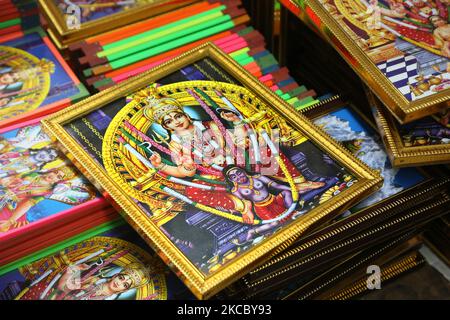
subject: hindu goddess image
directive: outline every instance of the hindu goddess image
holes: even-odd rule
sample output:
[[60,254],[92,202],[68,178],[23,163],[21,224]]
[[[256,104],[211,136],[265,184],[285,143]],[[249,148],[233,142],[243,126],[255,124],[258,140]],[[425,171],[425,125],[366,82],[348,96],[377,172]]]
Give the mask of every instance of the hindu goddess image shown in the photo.
[[[273,143],[266,132],[280,130],[272,125],[274,118],[265,109],[253,115],[257,121],[245,115],[220,90],[201,90],[197,87],[186,88],[186,93],[195,99],[192,106],[182,105],[179,100],[159,94],[153,90],[138,94],[144,97],[143,117],[153,125],[159,125],[165,130],[166,134],[142,132],[128,121],[124,122],[121,132],[128,130],[127,134],[118,138],[119,144],[125,145],[129,151],[130,145],[125,140],[131,137],[138,146],[145,146],[148,156],[148,161],[138,156],[157,176],[164,178],[162,190],[172,196],[203,211],[251,225],[263,224],[250,230],[244,240],[249,241],[257,234],[263,233],[304,213],[303,205],[339,182],[337,177],[320,177],[309,172],[302,172],[275,144],[284,139],[284,133]],[[198,120],[191,117],[185,109],[194,106],[208,116]],[[291,128],[286,130],[287,124],[283,122],[277,126],[291,134],[295,131]],[[176,183],[176,188],[170,188],[169,183]],[[136,156],[137,151],[133,150],[132,155]],[[292,145],[290,140],[285,146]],[[218,104],[219,99],[225,103]]]
[[135,243],[124,240],[135,237],[125,231],[112,231],[111,236],[97,236],[63,249],[55,254],[30,263],[18,270],[26,282],[21,282],[21,289],[15,300],[104,300],[127,299],[145,299],[149,300],[162,299],[167,299],[166,270],[161,261],[150,253],[145,251]]
[[57,300],[106,300],[132,289],[135,289],[148,284],[150,276],[147,269],[142,265],[138,263],[132,263],[117,273],[111,276],[106,276],[94,275],[90,277],[84,278],[78,284],[76,275],[78,271],[89,270],[90,266],[86,264],[77,265],[77,269],[67,268],[59,280],[56,292],[54,298]]
[[17,226],[19,222],[27,223],[38,220],[43,217],[39,216],[41,214],[29,210],[45,199],[53,200],[72,205],[80,204],[95,198],[96,193],[71,167],[64,165],[44,172],[35,171],[29,173],[10,175],[4,177],[0,177],[0,233],[5,232]]

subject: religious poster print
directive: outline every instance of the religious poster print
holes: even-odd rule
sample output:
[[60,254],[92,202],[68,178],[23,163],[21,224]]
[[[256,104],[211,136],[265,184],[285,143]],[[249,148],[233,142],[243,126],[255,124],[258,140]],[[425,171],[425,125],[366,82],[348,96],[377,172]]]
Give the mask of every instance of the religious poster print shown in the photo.
[[161,250],[161,257],[170,259],[170,264],[197,297],[208,298],[221,289],[225,278],[236,276],[236,270],[247,269],[255,262],[318,220],[338,216],[340,198],[353,204],[365,194],[374,192],[382,182],[379,175],[326,135],[319,129],[280,100],[258,82],[249,76],[214,46],[207,44],[164,65],[116,87],[78,106],[44,120],[44,127],[58,139],[66,141],[77,165],[87,169],[90,178],[108,193],[126,212],[126,218],[142,235],[144,239]]
[[[246,89],[240,86],[212,81],[187,81],[168,85],[152,86],[128,97],[124,105],[107,127],[103,140],[101,159],[109,175],[138,202],[152,220],[194,264],[206,274],[215,271],[228,261],[243,253],[293,221],[355,183],[354,177],[324,154],[301,134],[277,117]],[[75,130],[74,136],[80,138]]]
[[36,124],[8,131],[0,134],[0,235],[38,221],[99,197],[96,191],[90,184],[57,149],[50,139],[43,131],[40,125]]
[[187,289],[170,271],[129,226],[118,227],[64,248],[58,252],[24,265],[17,269],[0,275],[0,300],[156,300],[179,299],[193,299]]
[[392,167],[382,141],[378,134],[352,107],[344,106],[328,113],[315,119],[314,122],[322,128],[335,139],[340,142],[356,156],[374,169],[379,170],[384,179],[383,186],[377,192],[363,200],[351,209],[350,212],[355,212],[369,206],[384,200],[406,189],[413,187],[427,178],[416,168],[396,168]]
[[11,40],[0,41],[0,121],[12,118],[45,106],[63,104],[82,93],[81,85],[62,59],[54,47],[49,43],[47,38],[42,36],[39,32],[33,32],[26,35],[18,36]]
[[450,43],[449,4],[448,0],[335,0],[319,0],[323,7],[368,56],[378,68],[409,102],[432,95],[450,88]]

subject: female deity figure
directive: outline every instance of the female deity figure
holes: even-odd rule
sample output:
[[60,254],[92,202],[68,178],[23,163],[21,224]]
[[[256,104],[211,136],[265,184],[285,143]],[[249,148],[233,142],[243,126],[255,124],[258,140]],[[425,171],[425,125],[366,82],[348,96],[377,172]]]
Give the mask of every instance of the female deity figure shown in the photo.
[[137,239],[130,229],[119,228],[108,231],[109,236],[96,236],[64,248],[58,252],[25,265],[18,270],[21,279],[19,288],[12,296],[17,300],[102,300],[125,299],[142,299],[146,300],[167,299],[169,292],[167,282],[167,269],[161,260],[140,246],[133,242]]
[[[250,241],[254,236],[268,231],[291,218],[301,214],[301,212],[295,211],[278,220],[277,218],[285,213],[291,206],[294,202],[290,188],[273,180],[268,177],[257,174],[250,175],[243,169],[237,166],[231,165],[224,169],[224,175],[227,182],[230,186],[233,195],[242,200],[250,201],[252,205],[252,210],[249,210],[243,217],[244,221],[250,224],[254,222],[255,215],[261,220],[274,220],[264,225],[249,230],[245,236],[244,243]],[[236,240],[238,244],[244,244],[238,242],[243,239],[240,237]]]
[[212,121],[202,121],[192,120],[176,99],[164,98],[159,100],[157,105],[152,108],[147,108],[143,111],[146,118],[160,124],[170,135],[169,149],[170,149],[172,158],[178,166],[171,166],[162,164],[160,154],[154,153],[149,159],[155,167],[163,172],[176,177],[192,177],[196,171],[191,154],[193,148],[198,152],[194,153],[197,158],[201,156],[202,160],[207,167],[215,164],[220,166],[225,164],[225,137],[223,137],[217,125]]
[[[193,120],[184,110],[182,106],[177,100],[169,98],[160,98],[145,107],[144,116],[149,120],[162,126],[169,134],[170,140],[167,144],[173,160],[173,165],[163,161],[160,154],[154,152],[149,159],[151,163],[159,172],[169,176],[185,179],[204,185],[226,184],[224,169],[227,165],[236,164],[238,159],[233,149],[239,149],[247,154],[247,161],[243,165],[255,172],[259,172],[255,163],[256,156],[250,145],[248,133],[236,111],[226,108],[215,110],[221,120],[217,116],[216,120],[202,121]],[[194,202],[242,216],[244,223],[252,223],[254,199],[239,196],[233,192],[200,189],[194,186],[185,186],[184,195]],[[313,190],[319,190],[327,185],[322,181],[307,181],[303,175],[285,155],[280,150],[279,157],[295,185],[295,191],[288,187],[290,191],[301,195]],[[275,182],[286,183],[288,179],[267,145],[259,145],[256,151],[269,158],[263,162],[276,169],[269,175]],[[223,120],[233,124],[236,130],[223,130]],[[259,141],[263,140],[258,132]]]
[[11,175],[15,175],[29,173],[36,171],[42,171],[46,165],[58,159],[59,155],[56,149],[50,145],[51,140],[42,130],[42,128],[38,125],[23,127],[16,131],[15,136],[6,138],[0,134],[0,179]]
[[450,26],[446,20],[442,17],[438,15],[430,16],[429,20],[432,25],[434,29],[433,34],[435,45],[441,52],[444,57],[450,58]]
[[78,280],[79,272],[89,270],[91,266],[84,264],[77,265],[75,269],[68,267],[59,280],[54,297],[55,300],[111,300],[115,298],[120,294],[132,289],[136,289],[149,283],[150,275],[146,267],[138,263],[131,263],[119,272],[112,276],[94,275],[87,278]]
[[21,90],[23,86],[19,72],[18,72],[11,67],[6,65],[0,65],[0,93],[1,95],[5,95],[17,92]]
[[[57,159],[58,158],[58,154],[56,149],[51,147],[46,147],[39,149],[17,150],[13,150],[5,152],[0,154],[0,177],[2,178],[11,175],[15,175],[34,171],[41,170],[44,165]],[[0,138],[0,144],[3,142]]]
[[46,199],[54,200],[73,205],[82,203],[95,198],[95,192],[81,179],[76,174],[69,166],[63,166],[44,172],[34,172],[23,174],[10,175],[6,177],[0,178],[0,232],[6,232],[20,221],[30,222],[39,219],[31,216],[30,209],[40,202]]

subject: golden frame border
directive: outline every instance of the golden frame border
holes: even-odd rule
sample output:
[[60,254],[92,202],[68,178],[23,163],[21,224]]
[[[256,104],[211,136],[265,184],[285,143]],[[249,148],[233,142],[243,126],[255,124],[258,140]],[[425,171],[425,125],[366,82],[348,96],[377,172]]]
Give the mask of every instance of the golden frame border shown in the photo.
[[[97,35],[103,32],[108,32],[120,27],[162,14],[166,13],[172,10],[198,2],[200,0],[184,0],[183,2],[170,4],[171,0],[160,0],[156,3],[151,3],[104,17],[99,19],[86,22],[81,24],[80,29],[72,30],[68,29],[64,21],[64,16],[53,0],[38,0],[38,4],[40,5],[41,11],[47,20],[48,26],[48,32],[59,48],[60,49],[66,49],[69,44]],[[167,4],[163,6],[166,2]]]
[[369,103],[374,108],[375,116],[375,121],[380,132],[390,160],[394,167],[404,167],[441,164],[450,162],[450,144],[406,147],[403,144],[395,119],[385,109],[380,101],[367,88],[366,93]]
[[[318,0],[304,0],[305,4],[318,16],[323,24],[330,30],[332,34],[343,46],[358,63],[360,67],[354,67],[348,59],[333,42],[328,35],[321,30],[330,43],[359,76],[375,93],[382,102],[387,106],[390,111],[400,123],[407,123],[438,112],[446,108],[450,107],[450,88],[429,96],[412,101],[407,100],[393,84],[377,67],[367,54],[353,41],[348,33],[337,22],[331,14],[322,5]],[[305,10],[297,4],[300,10]]]
[[[42,121],[43,127],[53,139],[58,140],[60,146],[86,176],[90,179],[126,213],[125,218],[172,268],[198,298],[208,298],[247,273],[252,268],[270,258],[280,247],[292,242],[311,225],[330,216],[338,210],[344,209],[378,189],[383,180],[377,171],[370,168],[346,150],[318,127],[272,92],[233,60],[210,42],[183,54],[176,58],[133,78],[90,97],[70,107],[50,116]],[[248,251],[213,274],[206,276],[201,273],[162,232],[156,225],[152,224],[135,202],[126,194],[119,187],[71,135],[64,129],[64,125],[117,99],[123,97],[173,72],[202,58],[210,58],[217,63],[281,116],[285,117],[289,124],[304,134],[320,148],[344,165],[359,180],[355,184],[324,204],[312,210],[306,215]]]

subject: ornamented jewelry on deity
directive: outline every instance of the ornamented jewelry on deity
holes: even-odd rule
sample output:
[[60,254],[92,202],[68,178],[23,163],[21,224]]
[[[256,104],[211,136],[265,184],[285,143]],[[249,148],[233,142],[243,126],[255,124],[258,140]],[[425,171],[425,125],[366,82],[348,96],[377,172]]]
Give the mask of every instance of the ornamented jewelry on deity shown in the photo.
[[[216,184],[226,184],[219,181],[214,180],[205,178],[200,175],[195,174],[193,177],[197,179],[202,180],[206,182],[210,182]],[[129,133],[124,130],[124,128],[120,128],[121,133],[138,145],[140,144],[140,141],[139,141]],[[166,164],[164,165],[176,166],[175,164],[170,161],[166,159],[162,158],[161,160]],[[146,148],[145,150],[150,152],[152,151]],[[189,171],[195,171],[193,170],[186,170]],[[221,175],[221,173],[217,173],[220,175]],[[194,162],[194,166],[196,165]]]
[[[131,121],[116,119],[117,123],[115,127],[111,127],[107,130],[112,134],[108,141],[121,145],[135,158],[148,168],[150,175],[156,173],[164,179],[154,179],[152,184],[147,186],[154,192],[156,188],[160,189],[165,195],[179,200],[183,203],[194,207],[202,211],[226,218],[233,221],[244,223],[243,214],[239,216],[235,214],[237,210],[216,208],[195,201],[180,192],[169,184],[165,184],[164,180],[174,183],[174,185],[190,187],[206,190],[228,191],[228,188],[215,185],[207,184],[201,184],[191,180],[182,179],[171,176],[154,167],[147,158],[125,140],[128,139],[138,146],[142,145],[142,141],[146,142],[156,149],[170,156],[171,150],[157,143],[133,125]],[[209,116],[226,139],[232,139],[227,133],[225,127],[212,109],[220,107],[202,89],[193,82],[192,86],[183,88],[185,93],[184,97],[190,96],[196,101]],[[264,220],[254,219],[252,225],[266,224],[281,220],[289,216],[296,208],[298,197],[293,179],[289,171],[280,157],[278,152],[273,144],[270,140],[267,144],[269,145],[273,155],[280,166],[281,170],[289,183],[294,201],[292,205],[274,219]],[[202,170],[206,169],[215,172],[215,176],[222,177],[222,167],[216,165],[217,171],[210,168],[206,168],[199,164],[195,164],[197,169]],[[207,182],[207,178],[195,173],[192,178]],[[250,158],[246,149],[246,166],[248,167]],[[268,139],[267,132],[262,130],[263,139]],[[154,114],[150,114],[145,117],[154,121]],[[143,152],[153,152],[148,147],[144,147]],[[171,165],[167,159],[161,158],[166,165]],[[210,90],[218,90],[219,84],[213,86]],[[139,106],[133,105],[134,111],[139,112]],[[203,125],[195,127],[201,130],[204,125],[200,122],[198,123]],[[107,163],[106,166],[114,166],[114,163]],[[184,91],[176,91],[182,95]],[[211,109],[205,101],[212,105]],[[172,135],[173,140],[175,140],[176,135]],[[193,150],[199,152],[203,156],[200,150]],[[126,153],[121,155],[127,157]],[[147,127],[147,123],[142,127]],[[227,141],[228,145],[232,141]],[[230,160],[234,163],[234,158]],[[160,113],[165,112],[162,109]],[[256,135],[254,140],[257,140]]]
[[240,118],[240,125],[244,126],[245,130],[246,129],[250,139],[256,163],[256,171],[259,171],[261,162],[260,151],[258,148],[258,142],[255,134],[253,129],[247,124],[245,123],[244,118],[240,111],[218,90],[214,90],[214,91],[229,108],[237,113],[239,118]]
[[[139,137],[141,139],[149,143],[158,150],[170,156],[172,153],[170,150],[157,143],[134,126],[129,122],[128,121],[124,121],[124,126]],[[220,168],[220,171],[215,168],[213,169],[207,168],[198,164],[195,164],[198,169],[202,172],[212,175],[217,176],[221,176],[220,172],[222,168]]]
[[255,189],[254,186],[254,182],[253,177],[249,176],[248,178],[249,180],[249,184],[248,186],[240,184],[239,185],[235,182],[233,183],[234,185],[233,191],[237,191],[238,189],[239,188],[248,189],[252,191],[257,195],[260,195],[261,193],[261,192]]
[[[218,127],[222,135],[226,141],[228,146],[232,146],[233,142],[230,138],[225,128],[222,123],[216,115],[211,109],[195,92],[190,89],[185,90],[194,98],[211,118]],[[218,107],[212,99],[208,96],[201,89],[195,88],[194,90],[210,103]],[[233,159],[235,156],[235,152],[233,152],[232,157],[228,155],[226,156],[226,160],[229,165],[234,163]]]
[[167,179],[168,180],[180,184],[205,190],[215,190],[224,191],[227,189],[223,187],[217,187],[206,185],[196,183],[187,181],[171,176],[167,175],[160,171],[156,168],[145,158],[136,150],[121,137],[117,135],[117,141],[122,144],[125,148],[147,167],[151,170]]

